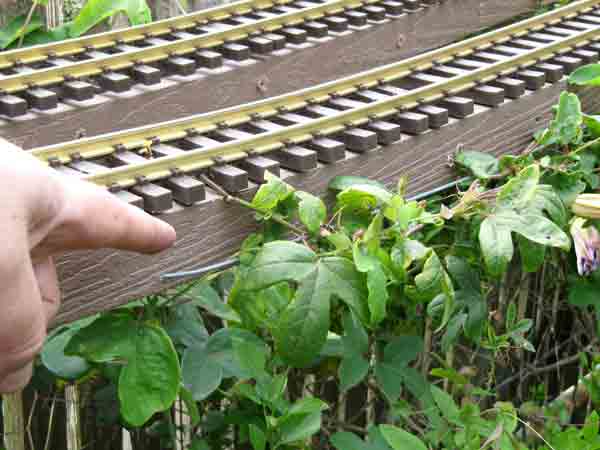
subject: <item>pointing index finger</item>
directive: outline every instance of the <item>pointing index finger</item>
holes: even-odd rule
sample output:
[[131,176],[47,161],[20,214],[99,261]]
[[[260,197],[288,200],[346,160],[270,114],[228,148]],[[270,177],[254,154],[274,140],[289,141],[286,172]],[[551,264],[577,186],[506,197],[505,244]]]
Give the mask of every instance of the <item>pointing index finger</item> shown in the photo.
[[170,247],[176,239],[175,230],[169,224],[150,215],[136,207],[129,205],[115,197],[104,189],[86,182],[70,180],[65,180],[64,185],[66,205],[56,228],[49,234],[48,243],[58,251],[81,249],[111,248],[134,251],[144,253],[155,253]]

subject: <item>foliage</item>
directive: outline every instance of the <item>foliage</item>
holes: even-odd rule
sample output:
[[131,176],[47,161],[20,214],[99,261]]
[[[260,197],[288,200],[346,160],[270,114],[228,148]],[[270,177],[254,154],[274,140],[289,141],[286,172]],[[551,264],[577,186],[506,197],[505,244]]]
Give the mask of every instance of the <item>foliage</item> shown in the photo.
[[73,20],[53,29],[45,29],[41,17],[34,9],[38,6],[45,6],[48,0],[35,0],[32,7],[33,14],[28,21],[28,14],[16,17],[6,26],[0,30],[0,50],[15,48],[21,39],[24,45],[35,45],[80,37],[98,25],[114,15],[122,13],[126,15],[131,25],[138,25],[151,22],[152,18],[150,9],[145,0],[88,0]]
[[[415,201],[406,196],[406,180],[401,179],[395,189],[358,177],[337,177],[329,183],[333,201],[328,205],[308,192],[300,192],[277,177],[269,176],[250,202],[232,199],[254,210],[263,230],[247,237],[239,253],[239,267],[181,287],[162,297],[154,297],[57,330],[48,340],[40,364],[63,382],[102,378],[115,392],[120,423],[155,431],[179,395],[193,415],[194,449],[226,448],[234,440],[255,450],[327,448],[342,450],[449,449],[598,449],[598,415],[590,414],[583,428],[569,427],[571,407],[548,400],[559,395],[564,386],[543,374],[585,358],[597,341],[596,301],[600,272],[578,273],[571,242],[572,204],[578,194],[598,188],[598,156],[596,118],[583,115],[577,96],[563,93],[549,127],[537,134],[535,145],[518,155],[498,157],[463,150],[454,157],[458,169],[472,178],[467,190],[443,198]],[[590,408],[600,405],[596,377],[581,379],[590,393]],[[345,401],[358,392],[368,399],[363,409],[344,410]],[[561,311],[570,320],[557,320],[560,294],[566,290],[568,300]],[[561,325],[574,342],[559,343],[556,331]],[[576,252],[588,235],[576,235]]]

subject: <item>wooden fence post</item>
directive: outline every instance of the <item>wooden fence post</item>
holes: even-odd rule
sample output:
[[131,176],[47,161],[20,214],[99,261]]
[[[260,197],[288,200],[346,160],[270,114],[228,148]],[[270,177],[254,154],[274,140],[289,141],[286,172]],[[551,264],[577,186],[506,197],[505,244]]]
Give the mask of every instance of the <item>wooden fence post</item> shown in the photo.
[[15,393],[2,395],[2,407],[4,430],[4,445],[7,450],[25,450],[25,424],[22,397],[22,390]]
[[80,395],[78,386],[74,384],[66,385],[65,391],[66,417],[67,450],[80,450],[82,445],[80,419],[80,412],[79,401]]
[[64,7],[64,0],[49,0],[45,8],[45,12],[46,26],[49,29],[55,28],[63,24],[64,20],[64,15],[63,11]]

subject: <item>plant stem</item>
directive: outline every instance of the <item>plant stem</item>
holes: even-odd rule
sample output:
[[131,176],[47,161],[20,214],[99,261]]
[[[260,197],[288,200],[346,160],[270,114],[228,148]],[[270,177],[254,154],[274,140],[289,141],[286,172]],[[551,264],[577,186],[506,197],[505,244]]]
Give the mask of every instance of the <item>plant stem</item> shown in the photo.
[[571,155],[574,155],[596,144],[600,143],[600,138],[593,139],[595,140],[590,141],[574,150],[575,151],[571,152]]
[[22,28],[21,28],[19,40],[18,44],[18,48],[22,47],[25,35],[25,32],[32,19],[32,17],[38,5],[38,3],[34,0],[34,1],[29,11],[25,21]]
[[232,195],[204,175],[199,176],[207,185],[220,194],[225,202],[232,202],[244,207],[252,210],[264,216],[269,218],[282,225],[299,235],[304,235],[305,231],[289,222],[285,218],[279,214],[261,209],[249,202],[238,197]]
[[54,419],[54,415],[56,403],[56,394],[54,394],[50,408],[50,410],[48,422],[48,430],[46,435],[46,439],[44,447],[44,450],[48,450],[50,449],[51,439],[53,431]]
[[179,0],[173,0],[179,10],[182,15],[186,15],[187,13],[187,12]]
[[430,361],[430,355],[432,347],[432,339],[433,335],[432,326],[432,319],[429,314],[426,319],[425,325],[424,342],[424,350],[422,354],[421,366],[421,370],[424,377],[427,377],[429,373]]

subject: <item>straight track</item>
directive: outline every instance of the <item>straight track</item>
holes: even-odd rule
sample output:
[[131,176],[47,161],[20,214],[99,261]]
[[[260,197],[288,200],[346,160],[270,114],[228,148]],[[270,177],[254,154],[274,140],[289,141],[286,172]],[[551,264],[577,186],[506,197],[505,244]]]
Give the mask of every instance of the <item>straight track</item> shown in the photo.
[[597,61],[600,53],[600,0],[581,0],[561,9],[446,47],[393,64],[321,85],[273,98],[209,113],[110,134],[33,149],[33,154],[67,175],[80,177],[108,188],[125,199],[154,213],[168,211],[175,204],[192,205],[206,198],[206,189],[196,175],[205,173],[231,193],[243,191],[253,184],[263,182],[266,170],[278,174],[283,170],[295,173],[309,172],[324,164],[336,164],[348,158],[446,125],[450,117],[462,119],[474,113],[475,105],[498,108],[507,101],[561,80],[563,76],[583,64]]

